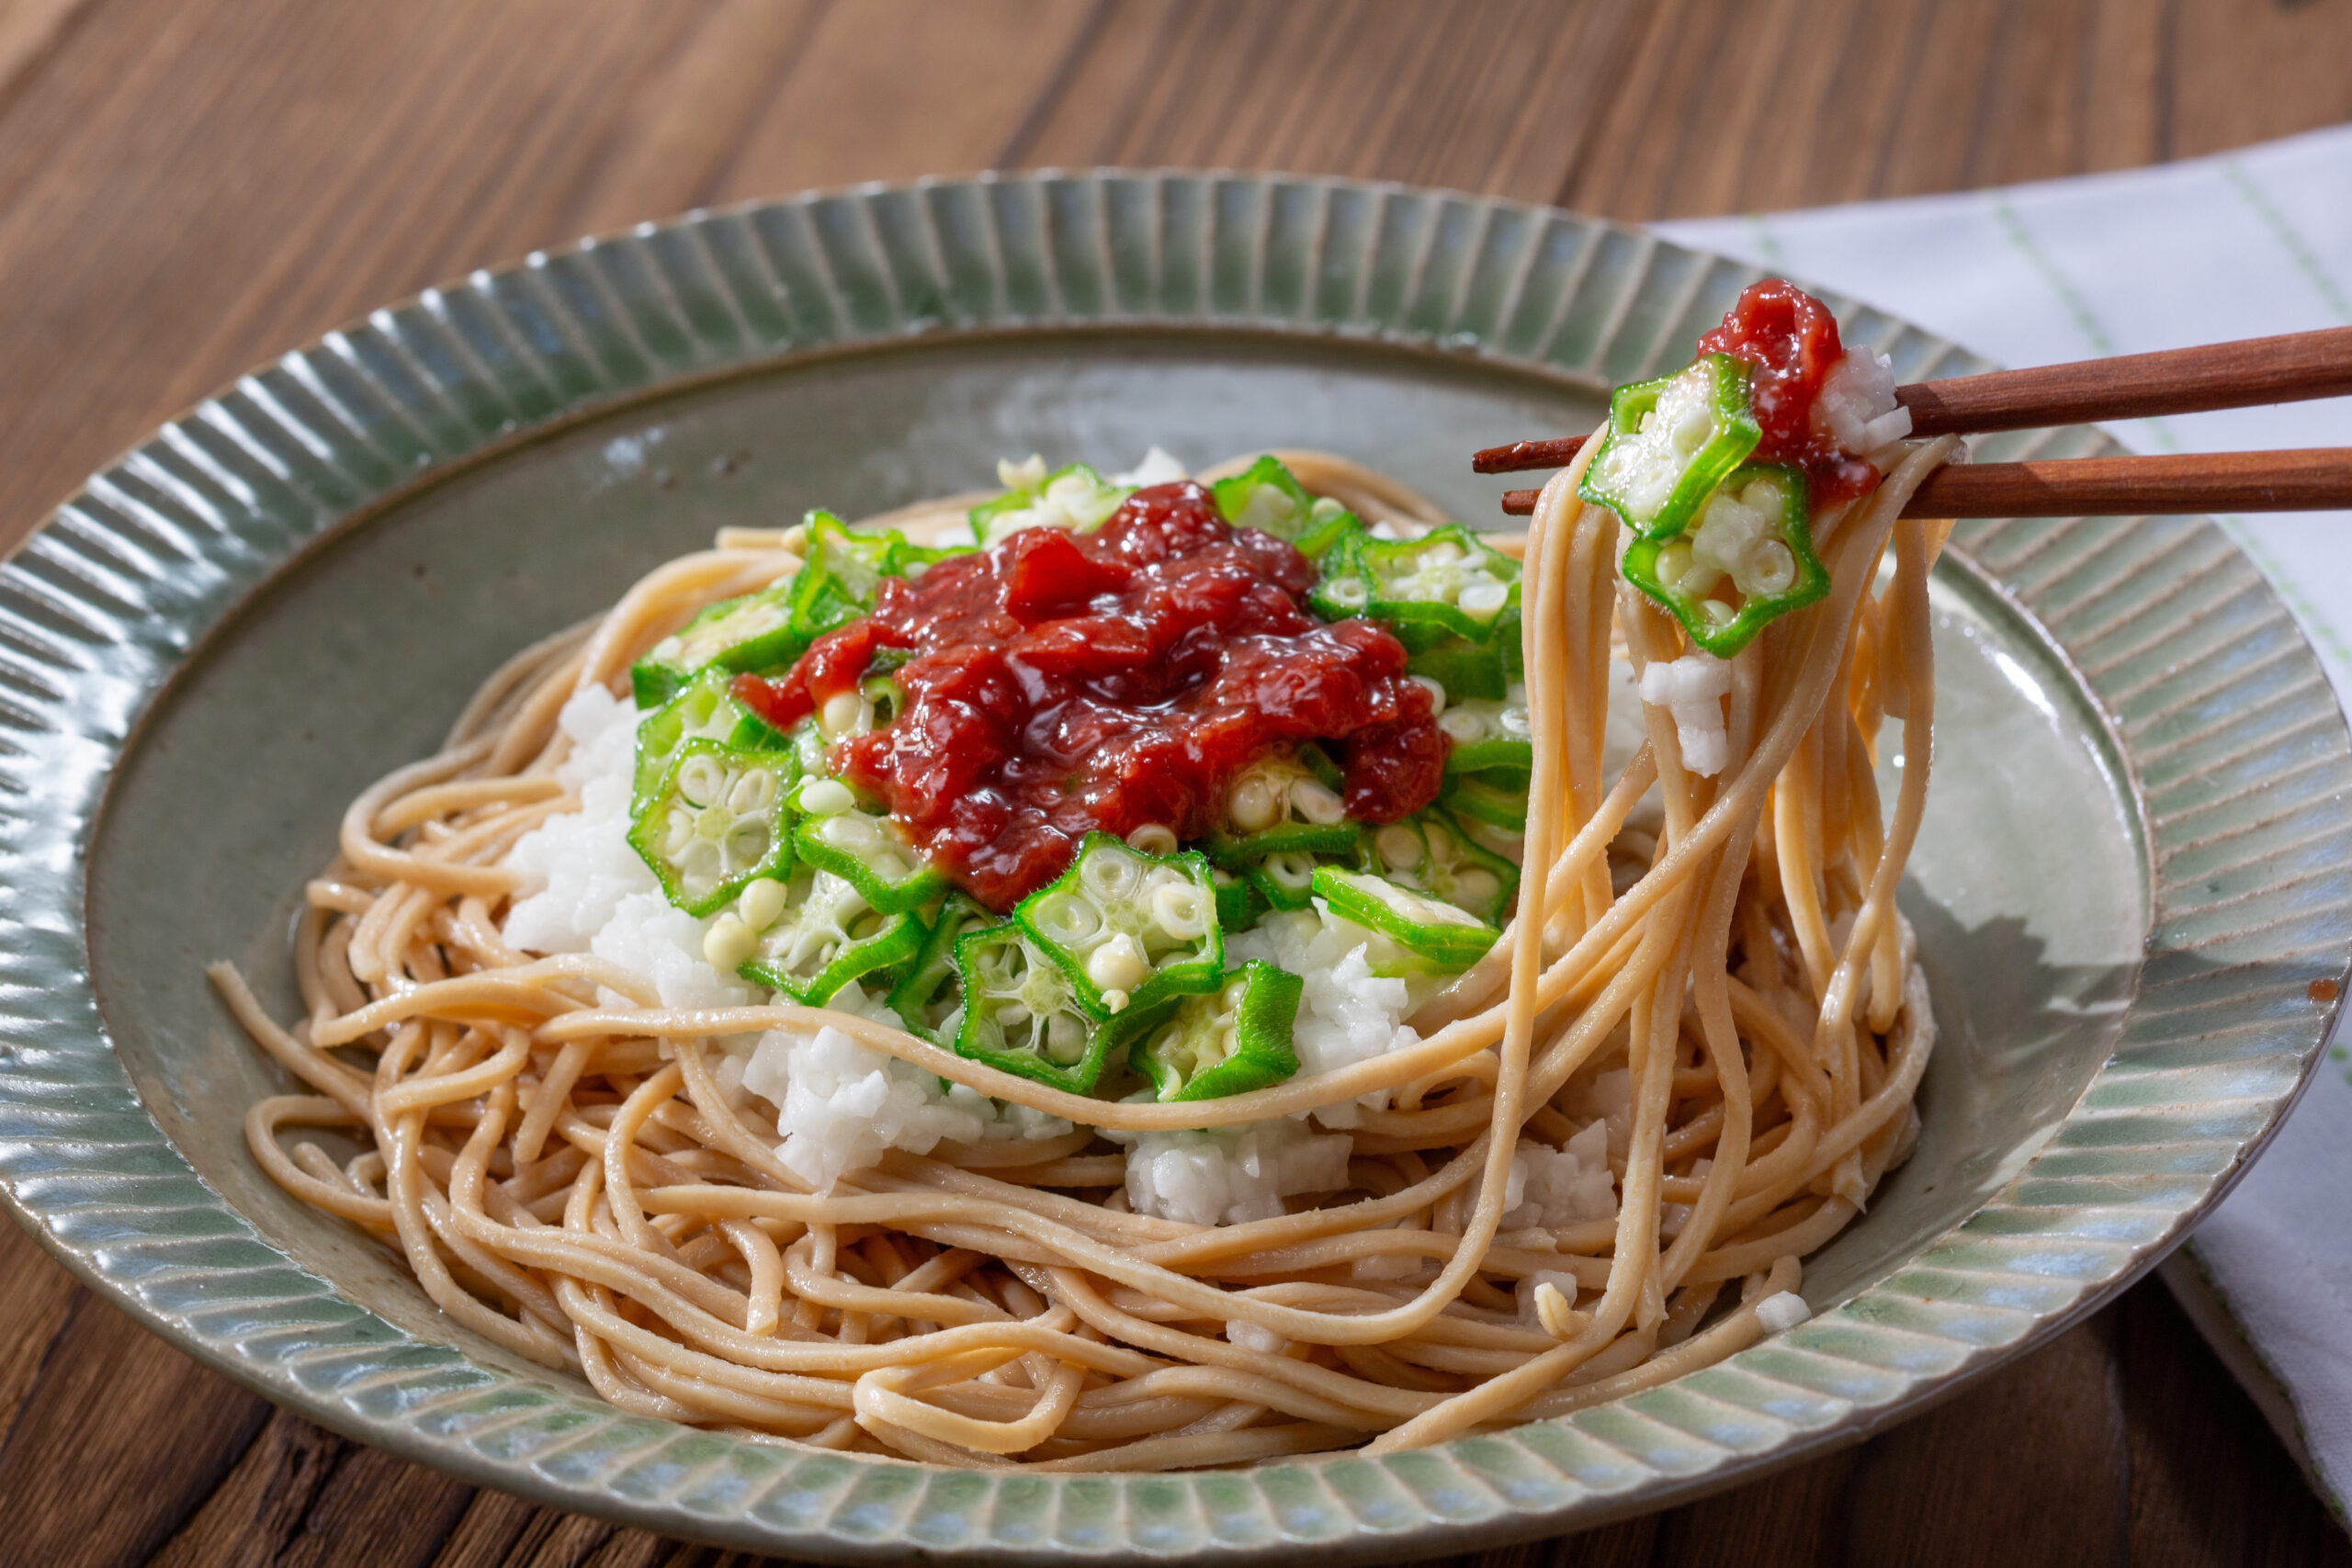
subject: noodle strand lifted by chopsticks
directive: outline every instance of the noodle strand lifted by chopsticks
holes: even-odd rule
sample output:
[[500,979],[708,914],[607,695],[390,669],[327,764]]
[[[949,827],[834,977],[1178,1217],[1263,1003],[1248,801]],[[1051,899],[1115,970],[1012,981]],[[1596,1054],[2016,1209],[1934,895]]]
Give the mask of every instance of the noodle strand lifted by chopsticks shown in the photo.
[[[257,1161],[294,1196],[385,1238],[454,1322],[544,1366],[573,1369],[623,1409],[776,1439],[955,1464],[1102,1471],[1232,1464],[1357,1444],[1385,1452],[1614,1398],[1730,1355],[1767,1331],[1761,1315],[1906,1151],[1934,1027],[1894,891],[1921,821],[1934,692],[1925,585],[1941,532],[1898,514],[1952,443],[1916,443],[1871,495],[1818,519],[1829,597],[1778,622],[1730,661],[1726,764],[1705,777],[1684,766],[1675,719],[1646,707],[1647,739],[1621,777],[1604,777],[1601,741],[1613,656],[1640,670],[1680,652],[1673,620],[1618,579],[1616,516],[1577,500],[1578,465],[1544,488],[1524,549],[1525,672],[1534,766],[1516,918],[1487,957],[1421,1008],[1418,1044],[1261,1089],[1199,1102],[1107,1101],[1060,1092],[861,1017],[789,1005],[669,1010],[631,970],[586,955],[542,958],[508,947],[499,919],[519,880],[502,860],[521,835],[575,805],[557,778],[559,708],[715,600],[761,586],[796,565],[787,536],[748,529],[650,573],[606,616],[521,653],[475,697],[442,752],[396,772],[354,802],[296,936],[302,1018],[282,1028],[225,964],[212,974],[240,1023],[303,1088],[254,1104],[245,1125]],[[820,1195],[782,1162],[771,1108],[719,1081],[720,1037],[823,1024],[930,1074],[1079,1124],[1069,1136],[889,1156]],[[1362,1112],[1347,1191],[1273,1218],[1208,1227],[1127,1212],[1118,1160],[1086,1131],[1232,1127],[1385,1092],[1389,1109]],[[1507,1230],[1506,1188],[1523,1134],[1557,1144],[1590,1109],[1596,1076],[1623,1070],[1627,1101],[1611,1126],[1615,1220]],[[1339,457],[1285,454],[1308,489],[1408,526],[1442,514],[1393,481]],[[1906,725],[1902,784],[1883,814],[1871,766],[1885,716]],[[1645,795],[1663,809],[1650,829],[1626,825]],[[959,519],[964,500],[899,515]]]

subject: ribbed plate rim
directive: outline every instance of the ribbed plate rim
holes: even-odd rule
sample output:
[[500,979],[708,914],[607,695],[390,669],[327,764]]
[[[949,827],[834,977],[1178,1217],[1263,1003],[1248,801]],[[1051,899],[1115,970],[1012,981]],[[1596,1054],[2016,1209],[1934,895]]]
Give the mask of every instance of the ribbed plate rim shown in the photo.
[[[1720,1366],[1578,1416],[1379,1461],[1344,1455],[1212,1475],[998,1479],[892,1461],[791,1453],[644,1420],[480,1366],[355,1307],[276,1250],[182,1158],[145,1112],[111,1049],[89,980],[83,878],[110,764],[203,637],[310,547],[452,471],[559,427],[703,380],[957,333],[1161,328],[1327,334],[1444,350],[1591,387],[1647,374],[1756,272],[1631,229],[1539,206],[1393,184],[1242,171],[1047,171],[857,186],[703,211],[543,253],[389,306],[240,378],[102,468],[0,566],[0,1199],[75,1275],[180,1348],[317,1422],[484,1484],[664,1532],[837,1561],[900,1557],[910,1548],[1008,1563],[1114,1556],[1262,1558],[1308,1546],[1348,1559],[1413,1556],[1576,1529],[1698,1495],[1881,1427],[2062,1330],[2154,1264],[2245,1169],[2318,1060],[2335,1007],[2290,1005],[2294,987],[2352,977],[2352,888],[2308,876],[2198,903],[2199,851],[2236,843],[2231,872],[2352,845],[2352,751],[2333,692],[2286,609],[2236,547],[2205,519],[1963,525],[1954,545],[2074,662],[2125,757],[2152,863],[2152,948],[2118,1050],[2042,1149],[1997,1199],[1853,1300]],[[1849,337],[1893,353],[1905,380],[1983,366],[1944,340],[1831,294]],[[2000,455],[2081,456],[2113,445],[2080,428],[1984,444]],[[2138,598],[2131,567],[2169,561],[2189,587]],[[2185,972],[2200,956],[2265,976],[2258,992]],[[2199,639],[2259,655],[2251,669],[2183,653]]]

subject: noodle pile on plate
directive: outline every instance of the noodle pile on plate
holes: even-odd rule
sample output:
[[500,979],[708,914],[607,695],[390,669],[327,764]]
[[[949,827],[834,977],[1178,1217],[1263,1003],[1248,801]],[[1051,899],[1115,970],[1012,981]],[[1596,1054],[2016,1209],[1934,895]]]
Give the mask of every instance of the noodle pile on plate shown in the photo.
[[[795,565],[781,535],[742,531],[652,571],[596,624],[519,655],[471,702],[442,753],[396,772],[350,805],[336,861],[311,884],[294,955],[305,1016],[281,1027],[225,964],[212,974],[242,1025],[309,1090],[262,1100],[246,1122],[254,1155],[288,1192],[396,1244],[428,1295],[464,1327],[549,1368],[573,1368],[622,1409],[780,1440],[960,1465],[1132,1471],[1227,1464],[1362,1444],[1379,1453],[1595,1404],[1717,1360],[1803,1316],[1798,1261],[1841,1231],[1910,1145],[1934,1024],[1894,893],[1924,807],[1934,694],[1927,583],[1942,526],[1899,516],[1906,497],[1955,448],[1949,440],[1894,446],[1876,491],[1814,515],[1828,596],[1775,623],[1728,663],[1718,771],[1693,773],[1669,707],[1644,706],[1648,739],[1619,778],[1601,768],[1612,643],[1638,674],[1683,652],[1676,621],[1619,580],[1617,516],[1577,499],[1581,463],[1544,487],[1524,545],[1525,672],[1534,763],[1517,915],[1496,947],[1416,1013],[1417,1044],[1226,1099],[1166,1104],[1084,1099],[984,1066],[864,1017],[793,1006],[665,1010],[639,974],[585,954],[537,958],[508,946],[500,927],[518,878],[501,860],[525,832],[576,806],[554,773],[567,743],[555,720],[576,688],[621,682],[631,659],[710,602],[764,585]],[[896,1153],[819,1195],[782,1162],[768,1107],[721,1082],[719,1038],[821,1025],[977,1092],[1077,1123],[1069,1135]],[[1128,1212],[1118,1150],[1093,1132],[1227,1127],[1339,1105],[1385,1089],[1392,1099],[1356,1121],[1348,1190],[1277,1217],[1204,1226]],[[1604,1070],[1626,1086],[1611,1141],[1615,1219],[1504,1229],[1515,1151],[1566,1144]],[[1287,453],[1308,488],[1391,520],[1439,515],[1392,481],[1339,459]],[[1872,771],[1885,717],[1905,723],[1906,763],[1890,811]],[[330,1130],[363,1150],[342,1164],[298,1129]],[[1624,827],[1645,798],[1657,832]]]

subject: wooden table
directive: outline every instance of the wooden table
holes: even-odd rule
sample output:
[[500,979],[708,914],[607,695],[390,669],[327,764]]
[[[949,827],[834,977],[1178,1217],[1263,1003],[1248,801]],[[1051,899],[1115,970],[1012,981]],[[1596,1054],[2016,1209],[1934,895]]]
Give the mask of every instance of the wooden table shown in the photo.
[[[854,181],[1035,164],[1262,165],[1459,186],[1640,220],[1936,191],[2190,156],[2352,118],[2352,6],[2340,0],[0,0],[0,545],[12,544],[85,475],[154,424],[249,366],[420,286],[573,237],[701,205]],[[2153,1281],[2005,1374],[1876,1440],[1707,1502],[1491,1560],[1577,1563],[2352,1563],[2352,1552],[2256,1413]],[[723,1555],[522,1505],[336,1438],[200,1369],[81,1290],[12,1226],[0,1225],[0,1561],[28,1563],[652,1564],[718,1562]]]

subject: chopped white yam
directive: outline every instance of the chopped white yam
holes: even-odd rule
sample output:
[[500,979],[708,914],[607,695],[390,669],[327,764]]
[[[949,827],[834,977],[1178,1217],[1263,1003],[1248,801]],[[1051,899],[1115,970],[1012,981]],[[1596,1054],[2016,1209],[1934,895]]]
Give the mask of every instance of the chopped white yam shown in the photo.
[[1780,1333],[1794,1327],[1809,1320],[1812,1315],[1810,1307],[1800,1295],[1790,1292],[1781,1292],[1764,1298],[1756,1303],[1755,1315],[1760,1326],[1768,1333]]
[[1605,1120],[1595,1120],[1556,1149],[1532,1140],[1523,1140],[1514,1153],[1506,1191],[1502,1228],[1516,1229],[1536,1226],[1555,1229],[1580,1223],[1614,1219],[1618,1205],[1615,1179],[1608,1159],[1610,1129]]
[[1188,469],[1182,462],[1155,444],[1132,469],[1114,476],[1111,481],[1116,486],[1141,489],[1178,481],[1188,477]]
[[1269,1355],[1280,1355],[1287,1348],[1289,1341],[1278,1333],[1245,1320],[1231,1320],[1226,1325],[1226,1338],[1238,1348]]
[[[1304,978],[1301,1002],[1294,1022],[1292,1044],[1303,1076],[1329,1072],[1417,1043],[1419,1036],[1401,1021],[1418,1003],[1408,981],[1374,973],[1374,934],[1335,914],[1318,898],[1311,910],[1270,913],[1255,927],[1227,939],[1227,964],[1236,967],[1252,959],[1264,959]],[[1324,1127],[1345,1128],[1360,1124],[1362,1109],[1385,1109],[1391,1097],[1385,1091],[1317,1110],[1314,1116]]]
[[1280,1118],[1231,1128],[1136,1133],[1105,1130],[1104,1135],[1127,1145],[1125,1195],[1134,1212],[1206,1226],[1278,1217],[1285,1212],[1283,1199],[1301,1194],[1336,1191],[1346,1187],[1352,1139],[1344,1134],[1319,1134],[1303,1120]]
[[1638,689],[1644,703],[1667,709],[1674,719],[1685,767],[1693,773],[1709,777],[1720,772],[1729,761],[1728,738],[1722,701],[1731,688],[1731,665],[1700,650],[1669,661],[1654,662],[1642,671]]
[[[873,1166],[892,1148],[926,1155],[941,1142],[976,1143],[1055,1137],[1072,1130],[1069,1122],[1015,1105],[1000,1103],[875,1050],[828,1024],[810,1033],[775,1030],[762,1035],[741,1069],[741,1083],[776,1107],[782,1164],[820,1193],[830,1191],[843,1175]],[[828,1007],[899,1028],[901,1021],[887,1007],[852,984],[834,996]]]
[[1910,412],[1894,400],[1896,385],[1890,359],[1860,346],[1849,347],[1824,380],[1813,410],[1813,425],[1847,452],[1865,456],[1909,434],[1911,427]]

